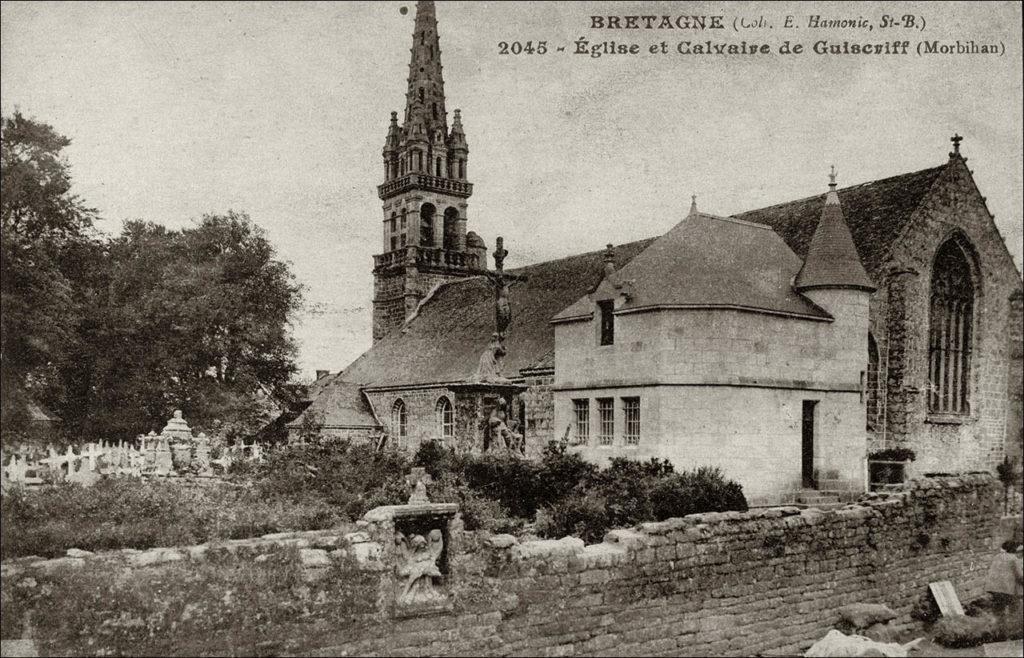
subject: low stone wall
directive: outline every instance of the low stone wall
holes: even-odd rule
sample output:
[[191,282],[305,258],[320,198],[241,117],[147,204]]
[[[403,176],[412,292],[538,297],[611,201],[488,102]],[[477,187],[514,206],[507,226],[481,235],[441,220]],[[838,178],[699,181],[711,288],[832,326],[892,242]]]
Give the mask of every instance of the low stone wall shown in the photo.
[[987,474],[914,480],[901,492],[869,495],[859,503],[828,511],[790,507],[697,515],[610,532],[602,544],[587,546],[577,539],[519,542],[511,536],[463,532],[458,519],[446,525],[444,558],[439,561],[444,598],[429,610],[404,608],[396,603],[408,557],[399,548],[405,540],[387,507],[372,511],[354,532],[299,533],[197,547],[7,563],[3,572],[4,638],[33,637],[45,653],[100,653],[394,655],[461,654],[508,655],[747,655],[796,651],[825,634],[837,620],[837,608],[853,602],[885,603],[898,613],[897,623],[911,623],[911,611],[928,596],[928,582],[950,579],[963,601],[979,593],[999,530],[1002,495],[998,483]]

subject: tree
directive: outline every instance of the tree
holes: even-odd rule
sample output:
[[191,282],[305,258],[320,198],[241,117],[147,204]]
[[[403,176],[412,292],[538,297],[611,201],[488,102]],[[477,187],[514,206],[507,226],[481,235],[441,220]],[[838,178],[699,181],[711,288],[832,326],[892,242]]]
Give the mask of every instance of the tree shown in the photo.
[[126,223],[121,235],[108,243],[105,255],[107,276],[95,278],[91,305],[84,319],[82,349],[66,370],[68,381],[79,382],[78,398],[89,411],[80,431],[111,436],[128,436],[150,429],[158,429],[174,409],[181,408],[194,426],[211,428],[217,420],[228,435],[249,434],[267,420],[268,410],[253,398],[258,391],[273,391],[286,383],[295,371],[295,347],[290,334],[290,320],[302,303],[301,289],[286,263],[276,260],[274,250],[261,229],[242,213],[229,212],[225,215],[206,215],[193,227],[174,232],[155,224],[136,221]]
[[0,403],[4,429],[17,428],[25,419],[26,391],[51,397],[57,385],[53,364],[72,339],[79,312],[73,293],[74,284],[63,265],[67,254],[87,243],[95,213],[71,192],[71,178],[67,162],[61,153],[71,142],[48,125],[26,118],[17,111],[0,122],[0,306]]

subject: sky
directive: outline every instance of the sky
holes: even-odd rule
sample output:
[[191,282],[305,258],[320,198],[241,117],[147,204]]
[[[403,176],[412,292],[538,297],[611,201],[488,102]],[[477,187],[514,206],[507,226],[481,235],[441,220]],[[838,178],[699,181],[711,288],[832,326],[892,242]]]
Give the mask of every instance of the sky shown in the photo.
[[[640,3],[438,2],[437,7],[448,111],[460,107],[470,149],[468,226],[493,246],[495,236],[504,236],[509,268],[662,234],[684,217],[695,193],[700,210],[724,216],[825,191],[829,166],[837,166],[840,187],[943,164],[954,132],[964,135],[962,150],[1016,263],[1022,264],[1022,127],[1021,5],[1017,3]],[[383,251],[381,202],[375,192],[383,177],[381,153],[390,113],[403,110],[415,3],[5,2],[0,7],[0,107],[49,123],[74,141],[67,150],[76,192],[102,214],[100,229],[115,235],[125,220],[144,219],[180,229],[207,213],[246,211],[264,230],[306,288],[307,307],[294,324],[302,375],[343,368],[371,344],[372,255]],[[648,46],[664,42],[766,43],[775,51],[786,39],[809,47],[819,39],[860,44],[902,40],[996,44],[1002,55],[717,56],[649,55]],[[661,15],[716,15],[768,24],[748,31],[592,30],[590,15]],[[571,52],[580,38],[640,45],[644,54],[592,57]],[[547,54],[500,55],[499,42],[547,41]],[[873,28],[810,29],[808,16],[869,21]],[[884,14],[913,14],[925,29],[879,28]],[[787,14],[798,27],[783,28]]]

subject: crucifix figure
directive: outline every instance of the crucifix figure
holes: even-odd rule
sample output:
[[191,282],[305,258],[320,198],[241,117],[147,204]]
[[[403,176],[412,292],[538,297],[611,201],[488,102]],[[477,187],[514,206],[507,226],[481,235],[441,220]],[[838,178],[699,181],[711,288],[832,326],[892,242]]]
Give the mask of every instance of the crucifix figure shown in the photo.
[[500,373],[502,360],[506,353],[504,342],[512,318],[510,302],[508,298],[509,286],[503,270],[503,262],[508,253],[503,246],[503,238],[499,236],[496,240],[496,248],[493,254],[495,262],[495,272],[485,272],[495,287],[495,330],[490,343],[480,358],[476,380],[483,382],[504,380]]
[[413,491],[408,501],[409,505],[418,504],[422,504],[430,502],[427,496],[426,485],[432,482],[432,478],[423,467],[413,467],[411,471],[410,475],[406,476],[406,482],[413,486]]

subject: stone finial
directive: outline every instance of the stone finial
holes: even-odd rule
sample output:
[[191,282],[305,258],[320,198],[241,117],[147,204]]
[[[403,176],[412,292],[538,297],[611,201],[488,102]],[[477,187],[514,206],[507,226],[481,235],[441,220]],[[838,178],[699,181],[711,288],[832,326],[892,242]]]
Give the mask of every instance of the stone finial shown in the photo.
[[183,418],[181,410],[175,410],[172,417],[167,423],[161,432],[161,436],[170,438],[187,440],[191,439],[191,430],[187,423]]
[[836,181],[837,177],[837,172],[834,165],[830,165],[829,182],[829,190],[826,196],[825,205],[840,205],[840,201],[836,189],[837,185]]
[[698,209],[696,201],[697,197],[694,193],[691,197],[691,204],[689,212],[689,215],[694,215],[698,213]]

